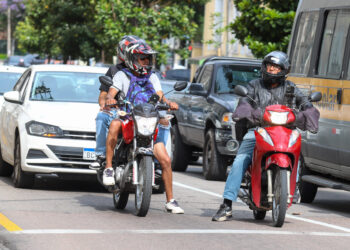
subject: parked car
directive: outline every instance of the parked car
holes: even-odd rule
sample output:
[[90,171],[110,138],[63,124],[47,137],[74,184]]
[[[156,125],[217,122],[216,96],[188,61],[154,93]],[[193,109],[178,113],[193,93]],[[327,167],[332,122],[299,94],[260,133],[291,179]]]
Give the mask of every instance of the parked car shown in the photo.
[[206,60],[201,67],[199,67],[194,78],[188,89],[182,92],[174,92],[170,98],[179,104],[179,110],[173,112],[174,116],[171,132],[173,159],[171,164],[174,171],[185,171],[189,162],[200,153],[203,157],[203,174],[206,179],[211,180],[224,180],[226,177],[227,166],[231,165],[238,148],[241,137],[244,132],[245,126],[233,126],[234,133],[232,133],[232,114],[238,103],[239,97],[234,94],[233,91],[236,85],[246,85],[250,80],[260,77],[261,60],[224,57],[214,57]]
[[172,70],[167,70],[165,73],[165,79],[170,80],[186,81],[190,81],[190,70],[188,69],[170,69]]
[[33,186],[35,174],[47,175],[58,177],[68,174],[71,178],[76,174],[96,175],[96,171],[88,169],[88,165],[95,159],[94,151],[95,145],[95,118],[99,108],[97,101],[99,93],[99,82],[98,77],[106,73],[106,68],[96,67],[65,65],[33,65],[25,71],[12,90],[4,94],[4,103],[1,110],[0,121],[0,175],[8,176],[12,173],[14,186],[20,188],[29,188]]
[[24,56],[14,55],[9,57],[4,61],[4,65],[12,66],[16,66],[25,67],[24,62]]
[[10,66],[12,67],[6,66],[0,66],[0,108],[3,102],[3,94],[8,91],[12,90],[13,87],[22,74],[25,70],[26,69],[22,67],[18,67]]

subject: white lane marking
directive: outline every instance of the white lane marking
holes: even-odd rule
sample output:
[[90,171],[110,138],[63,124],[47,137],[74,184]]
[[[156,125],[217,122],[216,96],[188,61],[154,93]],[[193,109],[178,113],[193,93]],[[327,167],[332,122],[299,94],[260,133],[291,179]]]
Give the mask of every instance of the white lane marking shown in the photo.
[[128,234],[132,233],[137,234],[249,234],[272,235],[287,235],[310,236],[319,236],[342,237],[350,237],[350,233],[344,233],[322,232],[305,232],[285,231],[263,230],[233,230],[211,229],[207,230],[197,229],[169,229],[147,230],[92,230],[78,229],[74,230],[70,229],[42,229],[38,230],[26,230],[14,232],[11,232],[11,234],[70,234],[102,234],[119,233]]
[[[331,228],[346,232],[350,233],[350,229],[345,227],[338,226],[327,223],[322,222],[314,220],[298,217],[292,215],[286,214],[286,217],[291,219],[298,220],[309,223]],[[187,185],[177,182],[173,182],[173,185],[185,188],[203,193],[211,195],[217,197],[223,198],[222,195],[212,192],[197,188]]]

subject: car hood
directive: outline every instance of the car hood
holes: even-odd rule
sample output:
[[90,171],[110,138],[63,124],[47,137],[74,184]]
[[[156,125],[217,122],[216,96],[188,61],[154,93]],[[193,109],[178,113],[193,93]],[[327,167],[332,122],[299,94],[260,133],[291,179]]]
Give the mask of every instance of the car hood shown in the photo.
[[58,126],[63,130],[86,131],[95,131],[95,119],[97,114],[99,110],[99,105],[96,103],[83,103],[61,102],[51,102],[31,101],[26,108],[30,120],[32,120],[52,125]]
[[239,98],[238,96],[231,94],[221,94],[216,96],[217,98],[216,102],[220,103],[222,105],[228,109],[232,112],[234,111],[238,104]]

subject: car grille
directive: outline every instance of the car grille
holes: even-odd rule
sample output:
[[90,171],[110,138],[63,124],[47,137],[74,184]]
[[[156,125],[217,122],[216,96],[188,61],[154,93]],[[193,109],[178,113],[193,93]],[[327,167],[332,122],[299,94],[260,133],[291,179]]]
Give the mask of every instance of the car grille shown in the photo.
[[95,132],[88,132],[72,131],[64,130],[63,133],[65,138],[73,139],[86,140],[95,140]]
[[93,162],[93,160],[84,160],[83,157],[83,148],[79,147],[67,147],[61,146],[47,145],[50,149],[60,160],[65,161],[76,161],[90,163],[88,162]]

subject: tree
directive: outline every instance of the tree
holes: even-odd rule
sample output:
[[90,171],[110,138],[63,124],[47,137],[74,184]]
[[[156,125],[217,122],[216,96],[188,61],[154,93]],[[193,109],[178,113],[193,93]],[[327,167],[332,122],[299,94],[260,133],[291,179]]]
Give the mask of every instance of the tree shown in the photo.
[[[195,13],[195,11],[188,6],[176,3],[173,1],[140,1],[118,0],[100,0],[96,6],[96,19],[99,26],[102,27],[99,37],[99,42],[108,56],[115,55],[116,45],[122,36],[129,34],[136,35],[146,40],[153,48],[159,52],[158,59],[158,64],[166,62],[167,52],[169,48],[166,44],[162,43],[163,39],[173,37],[180,40],[180,44],[185,44],[185,40],[191,40],[194,36],[198,27],[196,23],[192,21]],[[189,55],[189,50],[185,47],[181,47],[175,51],[186,59]]]
[[287,50],[296,9],[298,4],[298,0],[287,0],[283,1],[277,0],[235,0],[234,2],[237,10],[241,13],[230,26],[235,36],[243,45],[247,45],[255,56],[259,58],[263,57],[268,53],[274,50],[286,51]]

